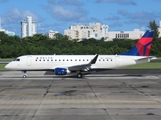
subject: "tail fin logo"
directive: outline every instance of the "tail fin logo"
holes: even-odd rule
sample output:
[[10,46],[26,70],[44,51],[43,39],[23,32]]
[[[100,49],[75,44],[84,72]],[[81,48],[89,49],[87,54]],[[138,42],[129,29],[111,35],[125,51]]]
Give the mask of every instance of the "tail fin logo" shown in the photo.
[[155,31],[147,31],[142,37],[142,39],[141,37],[139,41],[138,39],[138,41],[134,47],[129,51],[122,54],[122,55],[126,55],[141,56],[149,56],[150,51],[152,43],[154,32]]
[[140,56],[148,56],[150,52],[151,46],[152,44],[153,36],[152,32],[146,32],[142,38],[136,43],[136,47],[138,51]]

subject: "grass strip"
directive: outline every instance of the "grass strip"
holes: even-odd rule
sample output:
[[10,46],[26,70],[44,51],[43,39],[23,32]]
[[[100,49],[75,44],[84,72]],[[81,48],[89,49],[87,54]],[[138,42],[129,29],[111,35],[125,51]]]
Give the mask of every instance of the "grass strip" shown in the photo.
[[[124,67],[121,69],[161,69],[161,63],[159,62],[149,62],[151,63],[146,63],[134,65],[132,66]],[[0,70],[7,70],[4,68],[6,64],[0,64]]]
[[131,66],[125,67],[125,69],[161,69],[161,63],[159,62],[149,62],[151,63],[147,63],[139,64]]
[[0,70],[7,70],[4,68],[6,64],[0,64]]

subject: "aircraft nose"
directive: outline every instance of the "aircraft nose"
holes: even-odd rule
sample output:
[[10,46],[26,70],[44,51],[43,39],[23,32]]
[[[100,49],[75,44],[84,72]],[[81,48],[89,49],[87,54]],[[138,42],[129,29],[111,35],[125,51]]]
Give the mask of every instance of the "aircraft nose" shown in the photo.
[[7,64],[5,67],[5,69],[9,69],[10,68],[10,64]]

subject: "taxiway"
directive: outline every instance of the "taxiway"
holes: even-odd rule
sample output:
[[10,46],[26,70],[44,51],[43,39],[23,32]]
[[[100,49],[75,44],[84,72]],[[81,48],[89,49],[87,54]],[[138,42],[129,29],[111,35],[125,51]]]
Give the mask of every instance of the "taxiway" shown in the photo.
[[5,71],[0,73],[0,120],[161,120],[161,75],[159,74],[138,75],[116,74],[94,74],[88,75],[83,78],[66,77],[48,76],[44,76],[42,72],[29,72],[29,77],[24,79],[22,76],[21,72]]

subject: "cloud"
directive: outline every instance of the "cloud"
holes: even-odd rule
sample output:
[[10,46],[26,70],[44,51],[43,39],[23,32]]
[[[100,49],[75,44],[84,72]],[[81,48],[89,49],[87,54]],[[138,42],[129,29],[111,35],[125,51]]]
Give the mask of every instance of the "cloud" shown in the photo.
[[2,27],[5,29],[16,32],[16,34],[20,35],[20,27],[21,29],[20,24],[20,22],[25,19],[26,19],[26,16],[32,16],[33,20],[37,22],[40,22],[44,19],[42,18],[36,14],[28,10],[22,11],[21,12],[18,8],[14,8],[12,9],[11,9],[5,12],[4,15],[1,15],[2,21]]
[[124,24],[133,24],[134,23],[139,25],[140,26],[148,26],[148,25],[151,20],[159,18],[160,16],[157,15],[160,13],[146,12],[145,11],[139,12],[135,12],[131,13],[125,10],[119,10],[118,13],[118,15],[120,15],[127,20],[123,21],[126,23]]
[[87,17],[87,12],[84,10],[80,8],[66,8],[59,5],[54,5],[50,6],[45,6],[44,9],[55,19],[63,21],[72,21],[83,22],[87,20],[85,17],[86,15]]
[[81,2],[77,1],[79,0],[58,0],[60,1],[53,0],[49,0],[47,1],[51,6],[51,4],[54,5],[66,5],[77,6],[81,6],[85,3]]
[[109,28],[120,27],[120,29],[123,25],[121,22],[114,22],[109,25],[111,27]]
[[54,0],[48,0],[46,1],[50,4],[55,4],[57,2]]
[[157,13],[155,13],[151,12],[151,13],[143,11],[141,12],[135,12],[131,13],[126,10],[120,10],[117,12],[120,16],[121,15],[127,18],[128,19],[145,19],[143,20],[148,19],[149,19],[157,17]]
[[124,10],[118,10],[118,12],[117,13],[121,15],[125,16],[129,14],[128,11]]
[[25,16],[32,16],[33,20],[37,21],[41,21],[43,19],[41,17],[35,14],[28,10],[22,12],[18,9],[16,8],[14,8],[9,10],[5,13],[6,14],[2,16],[4,19],[5,23],[9,23],[12,24],[17,23],[21,23],[19,22],[27,17]]
[[101,20],[97,18],[93,17],[92,18],[91,16],[90,21],[87,22],[100,22],[101,24]]
[[94,0],[98,3],[104,3],[102,2],[110,3],[114,3],[124,5],[136,5],[136,3],[132,0]]
[[85,3],[81,2],[77,1],[79,0],[60,0],[59,3],[66,5],[79,6],[81,6]]
[[110,17],[104,19],[106,20],[112,21],[115,20],[119,20],[121,18],[118,16],[114,16]]
[[154,1],[161,2],[161,0],[152,0]]
[[0,3],[4,3],[10,1],[8,0],[0,0]]
[[47,5],[43,5],[42,8],[48,13],[56,20],[62,21],[67,22],[65,21],[72,22],[84,22],[88,21],[87,14],[89,13],[84,9],[81,7],[85,4],[84,3],[79,1],[80,0],[48,0],[48,4]]

